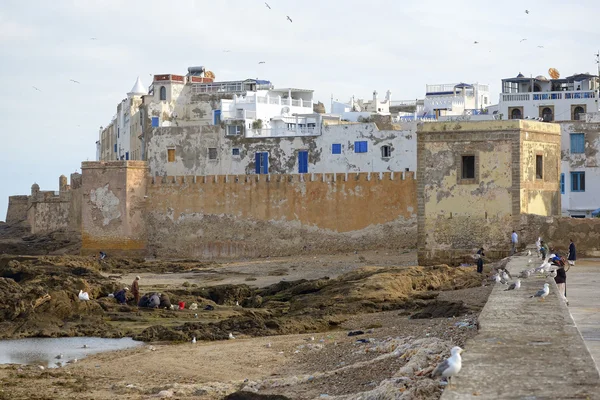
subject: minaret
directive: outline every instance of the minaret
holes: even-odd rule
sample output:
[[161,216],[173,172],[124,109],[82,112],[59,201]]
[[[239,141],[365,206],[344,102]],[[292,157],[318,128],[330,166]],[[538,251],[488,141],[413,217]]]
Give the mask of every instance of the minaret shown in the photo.
[[147,95],[147,91],[144,86],[139,76],[138,76],[136,81],[133,87],[129,93],[127,93],[128,97],[139,96]]

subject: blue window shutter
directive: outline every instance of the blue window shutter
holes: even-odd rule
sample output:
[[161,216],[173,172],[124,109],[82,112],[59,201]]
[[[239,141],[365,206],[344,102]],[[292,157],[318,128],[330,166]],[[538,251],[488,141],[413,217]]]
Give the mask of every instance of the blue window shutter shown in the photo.
[[363,143],[363,152],[365,152],[365,154],[368,150],[368,144],[365,140]]
[[117,144],[114,144],[114,152],[117,152]]
[[262,164],[263,168],[263,174],[268,174],[268,154],[269,153],[265,152],[263,154],[263,160]]
[[308,151],[299,151],[298,154],[299,168],[298,172],[302,174],[307,173],[308,173]]
[[578,154],[580,154],[585,152],[585,138],[583,133],[572,133],[570,136],[571,153]]
[[332,154],[341,154],[341,144],[332,144]]
[[152,117],[151,122],[151,126],[154,127],[159,127],[159,117]]
[[368,149],[366,141],[356,141],[355,144],[355,153],[366,153]]
[[261,153],[257,152],[255,155],[255,172],[256,174],[260,174],[261,172],[261,167],[260,169],[261,163]]
[[213,124],[215,125],[219,125],[221,122],[221,110],[214,110],[214,119]]
[[126,152],[125,157],[126,160],[129,160],[129,152]]
[[561,173],[560,178],[560,190],[561,194],[564,194],[565,192],[565,174],[563,173]]

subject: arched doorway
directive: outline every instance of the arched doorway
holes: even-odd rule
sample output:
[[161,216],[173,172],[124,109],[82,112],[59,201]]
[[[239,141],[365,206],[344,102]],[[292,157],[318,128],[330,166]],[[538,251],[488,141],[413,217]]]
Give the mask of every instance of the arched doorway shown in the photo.
[[584,108],[580,106],[578,106],[574,108],[573,112],[574,116],[573,119],[576,120],[580,120],[581,116],[581,114],[584,114],[585,112]]
[[542,109],[542,118],[544,122],[549,122],[553,121],[553,111],[551,108],[547,107],[546,107]]
[[522,114],[520,109],[513,109],[511,112],[511,119],[520,119],[522,118]]

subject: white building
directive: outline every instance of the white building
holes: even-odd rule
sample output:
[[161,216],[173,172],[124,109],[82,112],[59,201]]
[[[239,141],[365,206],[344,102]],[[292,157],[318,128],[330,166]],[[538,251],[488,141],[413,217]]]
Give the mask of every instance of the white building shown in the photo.
[[332,99],[331,110],[331,114],[340,116],[343,121],[359,122],[373,115],[390,115],[390,106],[392,102],[391,97],[391,91],[388,90],[384,99],[382,101],[378,96],[378,92],[374,90],[372,100],[357,99],[353,96],[348,103],[339,102]]
[[437,119],[446,116],[458,116],[481,115],[486,114],[487,108],[491,105],[490,98],[489,85],[477,84],[458,83],[456,84],[430,84],[426,85],[426,91],[422,113],[421,117],[429,117]]
[[550,79],[540,75],[534,78],[519,74],[514,78],[503,79],[497,114],[503,119],[541,119],[547,122],[555,122],[561,124],[561,205],[563,214],[575,217],[590,217],[592,211],[600,207],[600,170],[600,158],[596,154],[600,148],[598,133],[600,129],[600,118],[598,114],[599,80],[597,76],[588,74],[578,74],[564,78]]

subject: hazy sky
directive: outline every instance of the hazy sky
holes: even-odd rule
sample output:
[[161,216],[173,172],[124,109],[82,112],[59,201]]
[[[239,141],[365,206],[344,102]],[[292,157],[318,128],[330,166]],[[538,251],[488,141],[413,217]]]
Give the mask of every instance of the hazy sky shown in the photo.
[[493,101],[497,102],[501,79],[522,74],[546,75],[549,67],[555,67],[565,76],[579,72],[596,72],[594,54],[600,45],[597,17],[600,12],[600,3],[596,0],[566,2],[557,0],[480,2],[457,0],[453,1],[269,0],[270,11],[262,1],[248,0],[89,0],[1,0],[0,5],[0,72],[4,89],[0,101],[0,183],[0,220],[4,220],[9,194],[29,194],[32,183],[37,182],[43,190],[58,190],[58,176],[79,170],[81,161],[94,160],[99,127],[107,124],[139,75],[146,86],[151,83],[150,74],[172,73],[185,75],[188,66],[202,65],[216,74],[217,80],[234,80],[257,77],[270,80],[277,86],[315,89],[315,97],[329,106],[331,94],[342,101],[353,95],[370,99],[375,88],[382,94],[390,88],[394,100],[423,98],[426,83],[478,82],[491,84]]

